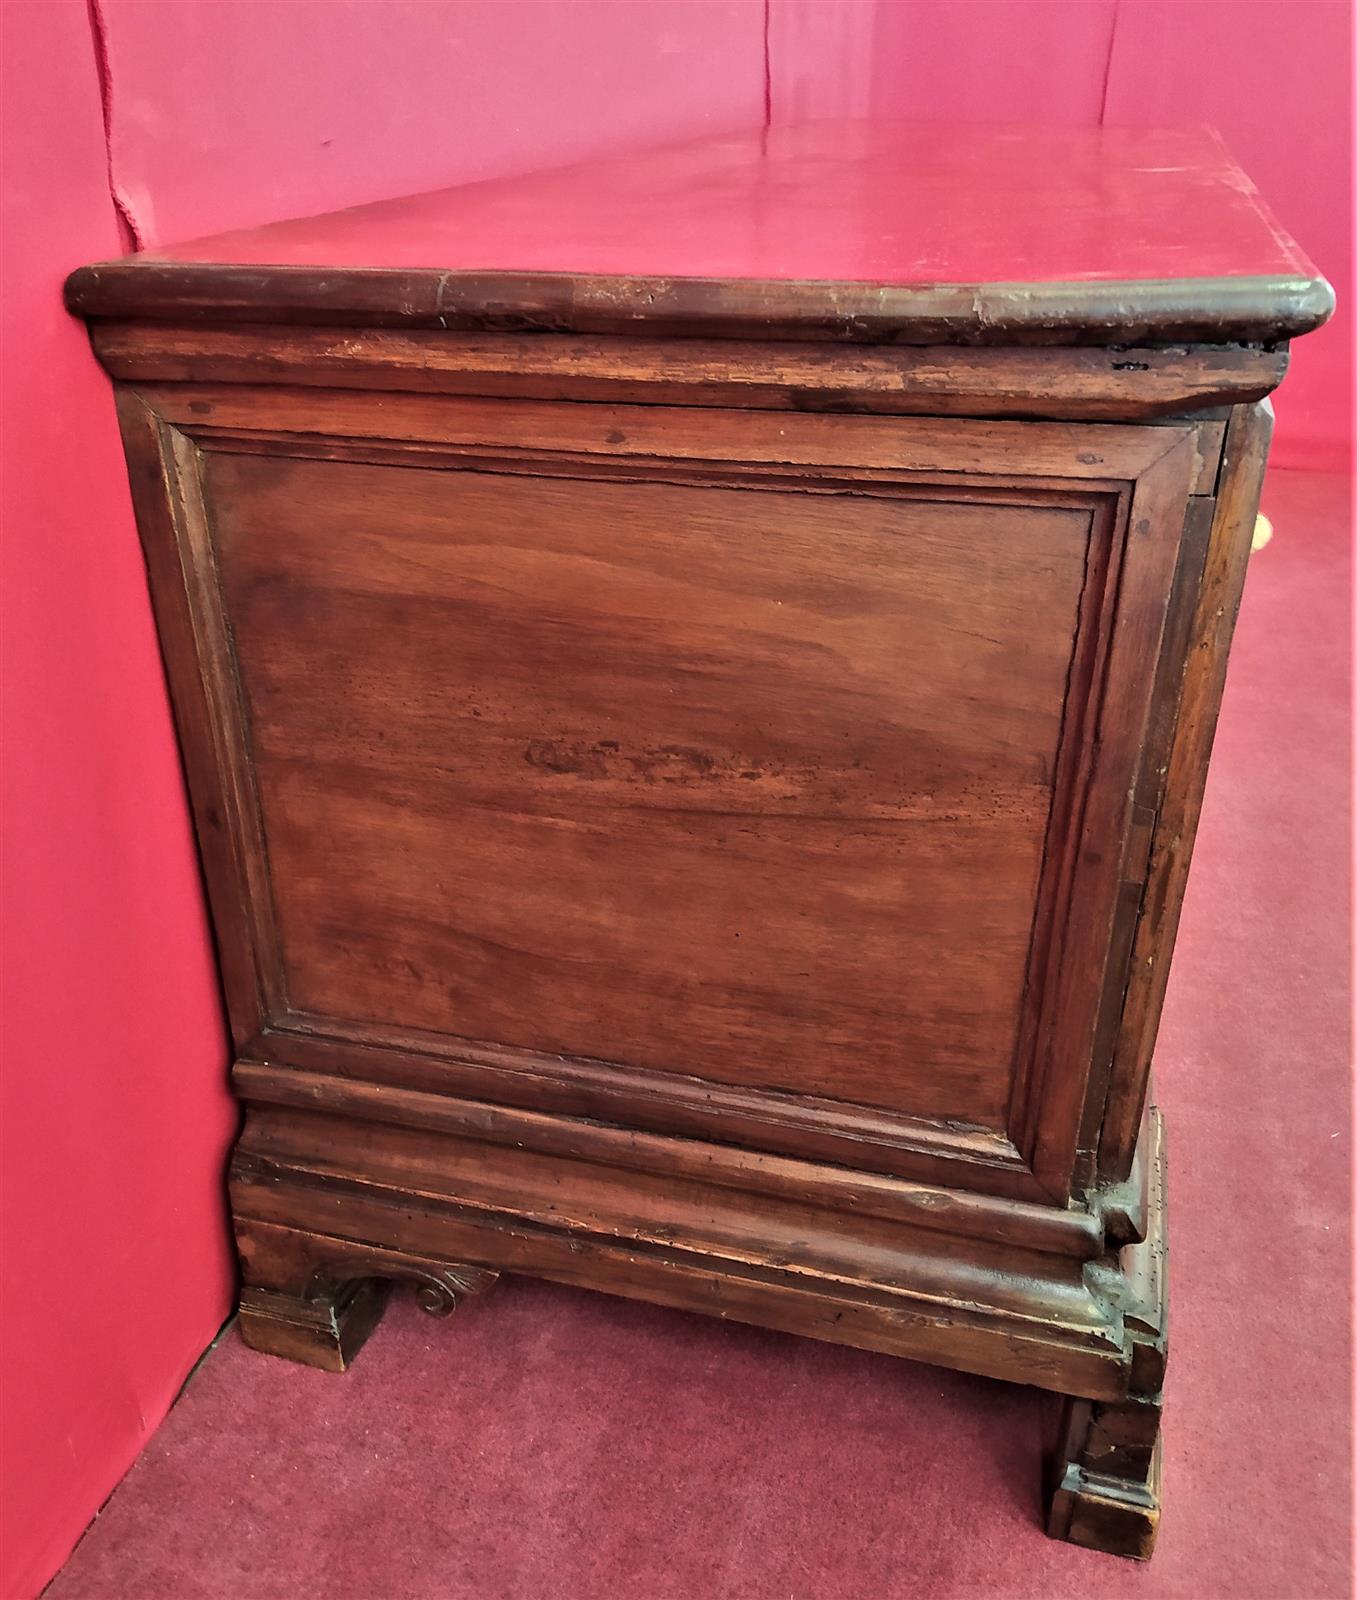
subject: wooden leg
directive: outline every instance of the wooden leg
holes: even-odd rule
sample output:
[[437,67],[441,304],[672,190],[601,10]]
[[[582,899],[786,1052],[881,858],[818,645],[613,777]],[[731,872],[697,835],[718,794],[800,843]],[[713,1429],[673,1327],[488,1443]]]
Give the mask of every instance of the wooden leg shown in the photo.
[[389,1294],[390,1284],[377,1278],[352,1280],[335,1289],[304,1297],[250,1285],[242,1287],[238,1323],[245,1343],[256,1350],[336,1372],[344,1371],[382,1316]]
[[1054,1466],[1048,1533],[1090,1548],[1146,1560],[1154,1550],[1160,1514],[1162,1447],[1162,1394],[1167,1352],[1164,1174],[1162,1123],[1157,1111],[1152,1111],[1149,1124],[1150,1152],[1147,1238],[1122,1250],[1120,1268],[1126,1288],[1124,1316],[1131,1347],[1130,1391],[1124,1400],[1109,1403],[1067,1398]]
[[332,1371],[344,1371],[381,1317],[394,1279],[413,1282],[419,1305],[432,1316],[447,1316],[465,1297],[491,1286],[498,1274],[482,1267],[438,1262],[369,1245],[237,1217],[236,1231],[245,1282],[241,1292],[239,1322],[243,1340],[252,1348]]
[[1159,1522],[1162,1443],[1159,1430],[1160,1410],[1158,1397],[1110,1404],[1067,1399],[1056,1461],[1057,1481],[1051,1498],[1048,1533],[1092,1549],[1147,1560],[1153,1552]]

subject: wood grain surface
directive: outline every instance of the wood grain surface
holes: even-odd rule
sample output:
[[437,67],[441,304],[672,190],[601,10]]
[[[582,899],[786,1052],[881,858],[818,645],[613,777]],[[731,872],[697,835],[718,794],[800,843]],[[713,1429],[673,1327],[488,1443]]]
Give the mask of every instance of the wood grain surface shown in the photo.
[[302,1011],[449,1033],[999,1126],[1006,1108],[1034,905],[1091,522],[1079,509],[585,481],[216,455],[206,475],[222,581],[240,661],[291,1002]]

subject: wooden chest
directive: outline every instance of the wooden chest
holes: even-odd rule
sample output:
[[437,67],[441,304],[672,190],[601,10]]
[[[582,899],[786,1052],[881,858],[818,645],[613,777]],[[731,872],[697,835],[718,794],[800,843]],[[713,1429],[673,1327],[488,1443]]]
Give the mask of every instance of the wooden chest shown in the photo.
[[440,1314],[505,1270],[586,1285],[1038,1385],[1069,1397],[1050,1530],[1092,1546],[1147,1556],[1157,1523],[1164,1323],[1162,1130],[1147,1098],[1151,1053],[1250,538],[1285,341],[1324,320],[1332,297],[1208,136],[823,124],[718,140],[364,208],[82,269],[67,288],[116,384],[132,482],[201,844],[246,1116],[230,1173],[246,1339],[258,1348],[341,1369],[371,1327],[394,1278]]

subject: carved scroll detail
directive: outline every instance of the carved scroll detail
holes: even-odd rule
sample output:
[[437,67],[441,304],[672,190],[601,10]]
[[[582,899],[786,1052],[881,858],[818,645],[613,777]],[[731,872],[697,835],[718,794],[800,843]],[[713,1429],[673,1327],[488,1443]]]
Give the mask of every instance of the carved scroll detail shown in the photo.
[[360,1251],[330,1256],[316,1270],[312,1279],[312,1295],[330,1293],[336,1285],[356,1279],[381,1277],[413,1283],[417,1304],[428,1314],[442,1318],[451,1314],[465,1297],[486,1289],[496,1281],[498,1273],[492,1270],[468,1265],[439,1266],[405,1260],[394,1254],[374,1247],[371,1251]]
[[489,1287],[499,1275],[491,1270],[469,1267],[455,1267],[436,1272],[426,1272],[411,1267],[399,1275],[415,1281],[417,1303],[428,1314],[439,1317],[445,1317],[455,1310],[461,1299]]

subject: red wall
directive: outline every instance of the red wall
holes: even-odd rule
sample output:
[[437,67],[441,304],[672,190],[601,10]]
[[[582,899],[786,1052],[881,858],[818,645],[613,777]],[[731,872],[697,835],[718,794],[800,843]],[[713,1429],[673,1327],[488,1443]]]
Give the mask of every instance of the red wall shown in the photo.
[[75,263],[120,249],[106,182],[99,95],[84,0],[7,4],[3,69],[4,229],[4,462],[0,687],[4,721],[2,866],[5,915],[0,1180],[4,1305],[0,1318],[0,1509],[4,1597],[29,1596],[48,1577],[136,1453],[229,1309],[230,1261],[221,1215],[222,1162],[235,1118],[224,1088],[225,1049],[190,831],[107,384],[60,300],[61,276]]
[[328,0],[210,0],[103,0],[114,101],[113,168],[149,244],[564,162],[630,146],[759,124],[763,113],[763,0]]
[[[26,1600],[52,1572],[168,1406],[180,1381],[229,1309],[230,1271],[220,1177],[234,1116],[224,1090],[225,1051],[193,851],[107,386],[59,302],[68,269],[121,248],[109,178],[147,243],[171,239],[763,120],[766,92],[773,119],[845,115],[1216,123],[1291,229],[1349,299],[1348,9],[1342,0],[768,0],[754,0],[97,0],[3,0],[6,402],[3,563],[5,982],[0,1168],[4,1290],[0,1596]],[[1341,322],[1301,344],[1280,404],[1279,462],[1339,464],[1348,414],[1347,330]],[[100,65],[110,104],[111,171],[100,113]]]

